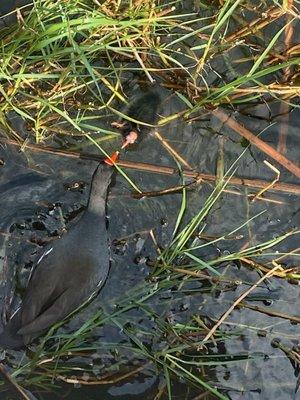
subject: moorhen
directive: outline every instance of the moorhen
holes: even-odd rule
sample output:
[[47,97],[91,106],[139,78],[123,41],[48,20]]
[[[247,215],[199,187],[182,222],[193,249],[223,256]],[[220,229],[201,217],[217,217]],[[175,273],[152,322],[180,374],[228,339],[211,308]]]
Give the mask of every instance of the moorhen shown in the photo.
[[29,344],[37,337],[54,324],[62,320],[100,290],[105,281],[109,271],[109,255],[108,236],[106,226],[106,202],[107,192],[113,172],[113,168],[105,164],[99,164],[93,175],[87,208],[79,220],[65,235],[46,246],[42,256],[38,260],[28,284],[23,301],[20,307],[13,315],[0,335],[0,347],[7,349],[17,349]]

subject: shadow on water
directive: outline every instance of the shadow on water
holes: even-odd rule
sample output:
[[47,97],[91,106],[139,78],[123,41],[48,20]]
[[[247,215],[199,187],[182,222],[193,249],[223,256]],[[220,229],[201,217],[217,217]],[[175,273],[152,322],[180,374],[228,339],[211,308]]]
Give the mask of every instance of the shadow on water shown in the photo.
[[[73,222],[86,205],[89,185],[96,163],[27,151],[19,152],[14,148],[5,145],[0,148],[1,169],[0,250],[1,273],[7,278],[5,267],[9,270],[9,284],[2,280],[0,295],[7,313],[17,306],[18,300],[11,301],[14,290],[20,296],[25,286],[33,263],[44,244],[61,234],[66,226]],[[152,229],[160,246],[166,246],[171,236],[181,202],[180,194],[137,200],[132,198],[126,181],[119,174],[110,191],[108,202],[109,234],[112,242],[112,264],[108,280],[98,297],[66,324],[58,329],[60,333],[71,333],[83,325],[87,319],[100,310],[107,316],[117,310],[119,304],[137,288],[147,286],[149,282],[149,260],[155,260],[157,252],[149,233]],[[299,384],[299,372],[284,352],[272,345],[273,338],[280,337],[287,349],[299,344],[299,327],[284,319],[264,315],[248,309],[238,309],[233,312],[222,328],[228,337],[210,350],[213,355],[237,356],[252,354],[253,358],[241,363],[230,363],[206,368],[206,380],[225,391],[231,399],[296,399],[296,391]],[[250,189],[235,188],[239,195],[225,193],[206,221],[205,235],[215,237],[230,231],[261,211],[266,210],[264,214],[248,224],[237,239],[225,241],[214,247],[211,254],[199,254],[206,257],[229,253],[241,248],[247,241],[256,244],[289,231],[299,224],[299,199],[294,195],[271,194],[267,196],[280,203],[257,201],[251,203],[247,197]],[[132,351],[130,336],[123,334],[126,330],[136,335],[146,347],[164,349],[164,331],[156,335],[160,328],[139,303],[116,319],[116,324],[111,322],[95,328],[86,340],[88,344],[96,343],[99,347],[86,355],[74,355],[71,360],[65,357],[65,362],[82,368],[82,376],[104,376],[107,371],[116,374],[118,365],[123,365],[123,375],[146,363],[144,355]],[[147,301],[146,305],[158,314],[161,320],[170,319],[179,324],[185,324],[195,315],[200,315],[208,321],[216,321],[230,306],[234,300],[259,278],[257,272],[229,262],[224,268],[225,275],[242,283],[233,286],[211,287],[201,281],[191,284],[186,280],[182,281],[181,291],[171,288]],[[239,137],[209,114],[202,120],[190,124],[176,121],[161,130],[182,157],[198,171],[213,173],[220,145],[220,138],[224,139],[225,162],[228,168],[243,150]],[[163,375],[149,362],[144,369],[125,379],[96,386],[79,383],[71,384],[55,382],[59,386],[51,391],[41,389],[34,394],[40,399],[141,399],[154,399],[163,384]],[[290,315],[299,314],[299,287],[284,280],[275,279],[261,285],[247,301],[251,304],[266,307]],[[263,131],[261,138],[276,146],[279,121],[269,124],[270,115],[278,114],[278,104],[253,106],[237,117],[253,132]],[[171,156],[153,136],[149,135],[132,151],[128,151],[123,158],[163,165],[177,166]],[[239,162],[239,170],[243,176],[273,180],[273,173],[262,164],[265,156],[251,146]],[[176,176],[169,177],[136,171],[128,171],[132,180],[145,191],[155,190],[180,184],[180,178]],[[299,122],[300,110],[295,108],[289,119],[288,158],[297,160],[300,132]],[[198,211],[212,189],[208,184],[202,184],[188,194],[187,220]],[[165,116],[175,113],[183,107],[177,96],[162,90],[163,101],[160,113]],[[171,388],[177,399],[192,399],[199,395],[199,390],[174,379]],[[283,252],[300,246],[296,238],[292,237],[278,247]],[[20,119],[12,114],[11,123],[22,136],[27,135]],[[22,359],[23,352],[12,352],[8,356],[9,362],[15,363]],[[293,182],[291,175],[282,170],[282,180]],[[111,141],[107,146],[107,152],[114,148],[115,142]],[[216,398],[208,393],[205,398],[210,399]]]

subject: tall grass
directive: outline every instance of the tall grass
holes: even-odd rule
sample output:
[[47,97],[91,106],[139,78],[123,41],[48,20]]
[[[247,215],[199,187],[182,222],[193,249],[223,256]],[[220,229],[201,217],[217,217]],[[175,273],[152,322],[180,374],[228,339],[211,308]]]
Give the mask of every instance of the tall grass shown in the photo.
[[[107,115],[115,111],[114,105],[117,101],[125,104],[128,100],[123,90],[124,72],[133,71],[143,77],[146,71],[159,82],[169,87],[181,85],[179,92],[184,105],[189,104],[185,116],[198,112],[205,106],[232,104],[281,96],[273,74],[298,65],[300,60],[296,49],[279,60],[273,52],[287,25],[295,24],[298,19],[295,10],[285,8],[274,1],[262,3],[259,13],[252,9],[254,23],[252,28],[247,29],[249,21],[242,19],[243,11],[249,13],[250,3],[228,0],[218,7],[218,2],[208,8],[213,12],[211,17],[193,12],[180,14],[180,2],[160,2],[153,0],[134,3],[125,1],[115,2],[105,2],[97,6],[92,0],[57,2],[46,0],[34,0],[35,7],[22,22],[2,32],[0,57],[3,61],[0,66],[0,112],[2,125],[6,123],[5,112],[13,110],[26,119],[37,142],[45,140],[53,133],[82,135],[90,133],[110,138],[111,130],[104,126],[97,130],[89,122],[93,115]],[[280,28],[266,45],[258,44],[254,54],[250,42],[258,32],[262,38],[265,33],[259,30],[276,23],[278,19],[292,16],[286,25]],[[226,61],[230,74],[215,70],[210,67],[213,59]],[[297,85],[290,85],[288,98],[292,100],[297,94]],[[206,82],[209,67],[215,80],[213,84]],[[161,119],[162,124],[179,117],[181,113]],[[241,61],[231,54],[245,55]]]

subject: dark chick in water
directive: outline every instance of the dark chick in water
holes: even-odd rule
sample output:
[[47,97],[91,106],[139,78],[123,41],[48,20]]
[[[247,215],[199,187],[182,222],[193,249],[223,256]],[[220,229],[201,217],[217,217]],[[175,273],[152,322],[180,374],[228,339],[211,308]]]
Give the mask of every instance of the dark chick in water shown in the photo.
[[152,128],[148,126],[156,125],[158,117],[157,113],[161,100],[160,96],[157,91],[153,89],[146,92],[134,98],[127,108],[123,111],[131,120],[121,119],[120,121],[111,123],[113,126],[120,130],[123,137],[123,144],[122,148],[127,147],[127,146],[136,142],[140,142],[143,138]]
[[31,277],[21,306],[9,321],[0,337],[0,348],[20,348],[26,345],[54,324],[62,320],[99,290],[105,281],[109,271],[109,256],[108,237],[106,227],[106,202],[107,192],[113,172],[113,168],[105,164],[99,164],[93,175],[87,209],[76,224],[63,236],[46,247],[42,256],[38,261]]

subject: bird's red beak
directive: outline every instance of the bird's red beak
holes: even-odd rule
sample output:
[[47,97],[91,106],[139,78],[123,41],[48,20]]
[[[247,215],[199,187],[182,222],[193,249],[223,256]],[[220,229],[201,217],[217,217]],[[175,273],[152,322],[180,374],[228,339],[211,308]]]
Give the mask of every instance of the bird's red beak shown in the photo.
[[108,165],[112,166],[116,163],[117,159],[118,161],[119,151],[114,152],[111,156],[110,156],[104,159],[104,162]]

